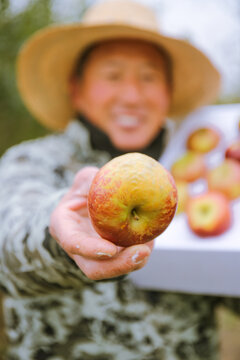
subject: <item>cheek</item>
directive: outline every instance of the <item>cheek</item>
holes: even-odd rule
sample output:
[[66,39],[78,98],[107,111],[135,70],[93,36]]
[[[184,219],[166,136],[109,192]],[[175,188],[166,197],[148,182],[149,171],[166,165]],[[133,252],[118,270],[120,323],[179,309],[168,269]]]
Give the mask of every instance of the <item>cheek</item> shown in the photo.
[[106,118],[108,118],[109,109],[114,100],[114,90],[107,84],[103,82],[93,82],[87,86],[83,88],[82,96],[80,96],[81,100],[81,106],[79,110],[84,113],[91,122],[103,129],[105,128],[106,124]]
[[104,106],[109,103],[113,99],[114,95],[112,88],[107,85],[103,83],[99,83],[92,86],[88,90],[88,99],[90,99],[90,104],[88,105],[95,106]]
[[166,88],[160,88],[155,89],[149,89],[147,93],[148,94],[147,99],[148,99],[149,107],[150,105],[154,111],[154,109],[157,111],[164,114],[167,113],[168,110],[170,105],[170,94],[168,89]]

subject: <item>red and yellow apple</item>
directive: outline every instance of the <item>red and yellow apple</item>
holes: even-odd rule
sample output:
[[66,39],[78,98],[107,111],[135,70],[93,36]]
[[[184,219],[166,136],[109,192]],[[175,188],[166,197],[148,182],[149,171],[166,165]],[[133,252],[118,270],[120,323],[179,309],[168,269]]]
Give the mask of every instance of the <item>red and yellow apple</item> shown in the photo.
[[240,162],[240,139],[236,139],[238,140],[233,141],[227,148],[225,152],[225,157],[228,158],[235,160],[239,162]]
[[96,175],[91,185],[88,198],[88,207],[89,213],[93,226],[98,234],[102,237],[116,244],[116,245],[125,247],[150,241],[162,233],[169,225],[175,213],[177,204],[177,191],[174,180],[169,172],[158,162],[149,156],[138,153],[129,153],[113,159],[103,166]]
[[220,140],[221,137],[219,132],[215,128],[211,127],[203,127],[195,130],[188,136],[186,144],[187,149],[198,152],[202,153],[206,153],[210,151],[215,148],[218,144]]
[[221,164],[209,170],[206,176],[207,181],[209,190],[217,191],[221,192],[231,200],[238,198],[240,195],[240,163],[234,160],[230,159],[225,159]]
[[171,172],[175,180],[179,180],[183,181],[192,182],[200,178],[205,176],[207,169],[206,163],[205,160],[204,155],[191,151],[187,151],[179,158],[174,162],[171,168]]
[[202,194],[194,196],[189,199],[186,213],[187,213],[187,218],[190,229],[196,234],[202,237],[212,236],[216,236],[221,234],[231,227],[232,218],[230,206],[228,199],[222,194],[217,192],[207,192]]
[[188,200],[190,196],[189,193],[189,183],[188,183],[185,181],[176,180],[175,183],[177,188],[178,196],[178,203],[177,207],[176,214],[177,215],[183,212],[185,212]]

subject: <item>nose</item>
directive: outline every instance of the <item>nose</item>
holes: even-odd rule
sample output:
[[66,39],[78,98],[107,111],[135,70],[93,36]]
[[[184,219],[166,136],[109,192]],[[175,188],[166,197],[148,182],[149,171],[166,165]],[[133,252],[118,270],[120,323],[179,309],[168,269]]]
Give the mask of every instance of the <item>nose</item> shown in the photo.
[[138,104],[142,99],[142,94],[141,87],[137,80],[133,78],[127,78],[129,79],[125,79],[122,84],[120,94],[122,101],[127,104]]

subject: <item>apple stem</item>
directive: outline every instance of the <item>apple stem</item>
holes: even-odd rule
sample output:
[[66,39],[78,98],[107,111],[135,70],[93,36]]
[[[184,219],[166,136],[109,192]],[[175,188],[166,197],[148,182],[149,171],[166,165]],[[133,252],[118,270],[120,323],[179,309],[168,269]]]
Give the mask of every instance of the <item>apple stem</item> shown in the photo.
[[132,213],[134,220],[138,220],[137,221],[140,219],[138,215],[137,214],[135,208],[134,210],[133,208]]

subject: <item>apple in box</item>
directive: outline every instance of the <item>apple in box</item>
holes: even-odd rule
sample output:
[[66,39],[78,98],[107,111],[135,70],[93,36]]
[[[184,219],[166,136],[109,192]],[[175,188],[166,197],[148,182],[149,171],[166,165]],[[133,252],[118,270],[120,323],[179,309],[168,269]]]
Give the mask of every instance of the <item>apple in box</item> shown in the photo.
[[216,129],[212,127],[203,127],[195,130],[188,136],[186,144],[187,148],[187,149],[198,152],[202,153],[206,153],[214,149],[219,143],[221,137],[220,134],[217,129]]
[[186,213],[189,226],[192,231],[199,236],[203,237],[214,236],[220,235],[230,228],[232,220],[231,210],[230,207],[229,200],[221,193],[209,191],[205,193],[194,196],[189,199]]
[[209,189],[215,191],[221,192],[231,200],[237,199],[240,195],[240,163],[234,160],[230,159],[225,159],[222,163],[214,168],[210,169],[206,176]]
[[240,164],[240,139],[236,139],[238,140],[233,141],[227,148],[225,152],[225,157],[228,158],[238,161]]
[[187,151],[179,158],[174,162],[171,168],[171,172],[175,180],[185,181],[188,182],[192,182],[200,178],[205,176],[207,169],[207,168],[205,160],[204,155],[191,151]]
[[113,159],[103,166],[98,172],[93,180],[89,191],[88,202],[88,208],[90,217],[94,228],[100,236],[116,244],[116,245],[125,247],[150,241],[162,233],[169,225],[175,213],[177,204],[177,191],[174,180],[169,172],[158,162],[149,156],[138,153],[129,153]]
[[176,180],[175,183],[177,188],[178,196],[178,203],[177,208],[176,215],[180,214],[186,211],[186,209],[189,197],[190,197],[189,192],[189,183],[185,182],[187,181],[182,181]]

